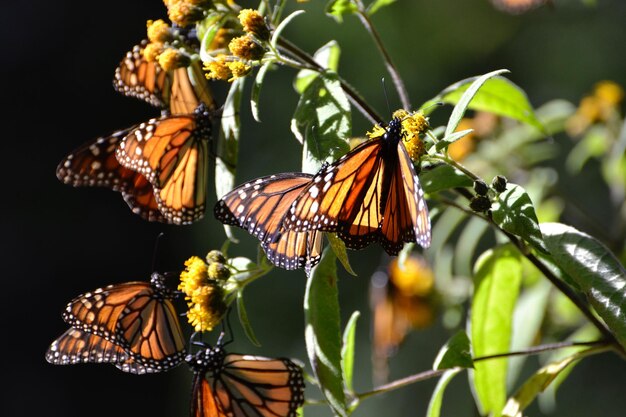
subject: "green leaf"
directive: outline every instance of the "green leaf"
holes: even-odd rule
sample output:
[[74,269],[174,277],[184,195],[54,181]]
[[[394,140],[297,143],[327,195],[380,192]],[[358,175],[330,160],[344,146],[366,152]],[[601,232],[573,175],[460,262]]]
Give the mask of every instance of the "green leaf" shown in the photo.
[[237,309],[240,322],[245,333],[248,338],[253,345],[260,347],[261,345],[256,337],[252,327],[249,321],[244,302],[243,297],[243,291],[239,291],[237,294]]
[[[534,127],[541,131],[544,135],[548,133],[542,123],[538,120],[530,103],[524,91],[511,81],[503,77],[494,77],[487,80],[474,97],[467,107],[468,109],[490,112],[502,116],[511,118]],[[434,110],[433,104],[439,102],[454,104],[459,104],[465,93],[470,90],[472,83],[480,80],[480,77],[473,77],[458,82],[446,88],[435,97],[422,105],[423,110],[430,107],[429,111]],[[456,130],[456,126],[452,130]]]
[[[510,348],[511,333],[514,307],[518,296],[522,271],[519,253],[510,243],[485,252],[476,263],[474,278],[475,287],[470,316],[470,329],[474,358],[507,352]],[[507,358],[474,361],[474,371],[470,372],[474,395],[482,415],[493,413],[493,417],[498,417],[506,399],[506,382]]]
[[349,102],[335,73],[327,72],[314,79],[301,96],[291,123],[291,130],[299,141],[304,144],[302,172],[316,173],[325,161],[334,161],[344,154],[349,150],[348,138],[351,132],[351,115]]
[[502,417],[523,417],[522,411],[536,398],[538,394],[544,391],[560,373],[573,363],[584,357],[597,352],[597,348],[592,348],[577,353],[557,362],[554,362],[543,367],[527,380],[507,402],[502,411]]
[[[238,154],[240,130],[240,109],[245,77],[234,80],[232,83],[223,107],[220,130],[216,148],[215,169],[215,186],[217,198],[220,198],[234,188],[235,182],[236,167],[238,158]],[[224,225],[226,235],[235,242],[237,241],[232,233],[231,226]]]
[[532,202],[525,190],[520,186],[509,182],[505,191],[499,194],[492,207],[492,218],[501,228],[510,233],[520,237],[537,249],[544,253],[548,253],[538,222]]
[[209,13],[204,19],[196,24],[197,37],[202,41],[199,49],[200,59],[203,61],[209,61],[214,58],[209,53],[211,43],[218,31],[223,25],[225,20],[218,13]]
[[545,237],[545,241],[554,261],[578,286],[587,297],[597,313],[604,321],[622,346],[626,348],[626,270],[612,252],[598,240],[570,226],[558,223],[546,223],[541,225]]
[[446,148],[451,144],[474,131],[473,129],[467,129],[462,131],[454,132],[448,136],[444,137],[443,139],[436,143],[435,150],[440,150]]
[[327,5],[325,11],[326,14],[334,18],[338,23],[343,23],[343,14],[351,14],[356,12],[359,10],[357,5],[354,0],[331,0]]
[[272,61],[266,62],[260,67],[251,90],[251,111],[254,118],[257,122],[261,122],[259,114],[259,102],[261,89],[264,78],[268,70],[275,63]]
[[[336,41],[332,40],[324,45],[316,51],[313,57],[316,63],[320,65],[321,67],[337,73],[341,50],[339,45]],[[314,79],[320,76],[320,72],[305,69],[298,72],[298,73],[295,79],[294,86],[295,90],[300,94],[302,94]]]
[[[545,316],[550,293],[553,287],[551,283],[545,279],[541,279],[530,287],[526,288],[519,298],[513,316],[513,325],[511,345],[511,351],[518,351],[532,346],[539,332]],[[528,356],[526,355],[510,357],[507,377],[508,381],[507,386],[511,387],[520,374],[523,365]],[[538,274],[536,267],[533,271]],[[531,263],[525,260],[525,263]],[[531,268],[523,268],[527,270]]]
[[360,311],[355,311],[350,318],[344,330],[342,341],[341,360],[344,384],[348,392],[353,392],[353,383],[352,385],[353,377],[354,360],[355,350],[355,336],[357,320],[360,316]]
[[341,263],[346,271],[352,275],[357,276],[350,264],[346,248],[345,243],[333,233],[327,233],[326,235],[331,247],[337,258]]
[[303,10],[296,10],[284,19],[281,22],[274,31],[270,40],[270,44],[272,45],[272,49],[277,49],[277,43],[281,36],[282,32],[293,19],[302,14],[306,12]]
[[471,355],[471,350],[470,341],[465,331],[459,330],[440,350],[434,362],[433,369],[438,370],[454,368],[458,367],[465,368],[472,368],[474,367]]
[[[508,72],[510,71],[504,69],[491,72],[476,78],[474,80],[465,90],[457,101],[455,106],[452,112],[445,130],[444,137],[450,136],[457,128],[468,106],[481,87],[491,78],[497,75]],[[441,101],[446,98],[445,94],[441,99],[436,101]]]
[[336,267],[336,258],[333,251],[326,247],[320,261],[312,270],[307,282],[304,302],[305,324],[305,338],[308,356],[315,375],[319,382],[322,393],[335,413],[343,417],[347,416],[341,360],[341,336]]
[[457,169],[447,164],[443,164],[434,167],[433,169],[422,171],[419,176],[422,187],[425,192],[430,194],[439,191],[452,188],[461,187],[470,187],[473,185],[473,181],[463,173]]
[[368,6],[367,11],[367,15],[371,16],[375,13],[382,8],[390,5],[394,3],[396,0],[375,0]]
[[444,392],[452,378],[459,373],[462,369],[450,369],[442,374],[434,390],[429,403],[427,411],[426,417],[439,417],[440,415],[441,408],[443,397]]

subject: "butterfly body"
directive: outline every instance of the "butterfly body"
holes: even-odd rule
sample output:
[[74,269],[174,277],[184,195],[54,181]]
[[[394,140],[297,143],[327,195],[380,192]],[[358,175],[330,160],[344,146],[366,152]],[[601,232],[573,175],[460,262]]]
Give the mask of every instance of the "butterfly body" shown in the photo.
[[270,358],[225,352],[219,343],[218,346],[207,348],[187,357],[187,362],[194,373],[191,408],[191,417],[295,417],[304,400],[304,381],[301,368],[289,359],[283,358]]

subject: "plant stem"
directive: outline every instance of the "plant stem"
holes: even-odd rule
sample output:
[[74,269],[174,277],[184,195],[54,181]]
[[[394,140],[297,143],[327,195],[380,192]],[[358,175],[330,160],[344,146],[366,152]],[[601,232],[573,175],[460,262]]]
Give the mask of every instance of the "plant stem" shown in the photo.
[[374,27],[361,2],[359,0],[359,10],[356,14],[366,29],[370,34],[383,58],[386,67],[391,77],[402,104],[403,108],[410,112],[411,106],[409,96],[403,81],[398,71],[389,54],[384,46],[378,33]]
[[[352,103],[368,120],[374,124],[382,124],[384,119],[372,108],[364,100],[357,91],[342,78],[338,74],[338,78],[342,88]],[[327,70],[320,65],[308,54],[287,40],[280,36],[277,45],[295,57],[299,59],[316,71],[322,73]]]
[[535,355],[543,352],[561,349],[564,348],[580,346],[604,346],[608,349],[611,348],[611,342],[606,340],[597,340],[599,341],[581,342],[563,342],[541,345],[528,348],[523,350],[491,355],[473,358],[474,362],[514,356],[531,355]]
[[409,385],[413,383],[433,378],[439,376],[448,370],[446,369],[442,370],[432,370],[426,371],[403,378],[381,386],[371,391],[366,392],[355,395],[360,400],[379,394],[380,394],[396,389]]

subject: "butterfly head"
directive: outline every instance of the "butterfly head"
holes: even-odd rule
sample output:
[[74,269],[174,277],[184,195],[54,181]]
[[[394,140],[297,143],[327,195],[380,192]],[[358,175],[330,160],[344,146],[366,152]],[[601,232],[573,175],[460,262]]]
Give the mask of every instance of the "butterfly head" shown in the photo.
[[402,136],[402,122],[398,117],[394,117],[389,123],[383,136],[384,140],[394,145],[398,143]]
[[166,286],[165,282],[166,276],[157,272],[153,272],[151,276],[150,282],[157,296],[165,298],[174,298],[174,293]]
[[214,347],[208,347],[194,354],[190,354],[186,356],[185,360],[193,371],[197,373],[210,371],[212,372],[219,371],[223,365],[224,359],[226,354],[221,345],[218,345]]

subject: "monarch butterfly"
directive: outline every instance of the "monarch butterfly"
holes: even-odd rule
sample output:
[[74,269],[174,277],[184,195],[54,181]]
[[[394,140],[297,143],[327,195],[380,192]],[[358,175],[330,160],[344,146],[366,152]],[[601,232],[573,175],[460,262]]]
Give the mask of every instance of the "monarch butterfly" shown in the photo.
[[348,248],[359,249],[378,241],[389,255],[397,255],[405,242],[416,242],[426,249],[430,244],[431,238],[430,221],[424,195],[410,158],[402,141],[403,135],[401,119],[393,118],[387,127],[385,133],[361,144],[335,162],[321,169],[303,188],[282,220],[284,229],[296,232],[325,231],[336,232]]
[[301,368],[289,359],[283,358],[270,358],[232,353],[226,354],[220,343],[214,347],[210,347],[188,356],[186,360],[194,373],[191,407],[191,417],[295,417],[304,400],[304,382]]
[[237,187],[228,193],[217,202],[214,209],[214,213],[217,219],[226,224],[241,227],[258,238],[269,260],[275,265],[289,270],[304,267],[309,269],[319,262],[321,254],[322,232],[296,232],[288,230],[279,235],[282,219],[293,202],[313,177],[309,174],[299,173],[285,173],[263,177]]
[[178,68],[168,71],[164,70],[156,61],[149,61],[144,57],[143,50],[149,42],[145,39],[126,54],[116,69],[113,83],[115,90],[124,95],[137,98],[162,109],[169,109],[170,114],[190,114],[203,102],[209,109],[215,109],[215,103],[199,61],[194,61],[187,67]]
[[211,117],[205,105],[201,103],[193,114],[162,116],[85,144],[63,159],[57,167],[57,176],[62,182],[75,186],[103,186],[121,192],[132,211],[146,220],[177,224],[189,224],[204,217],[208,168],[208,143],[211,133]]
[[185,346],[182,332],[177,314],[171,300],[175,295],[165,287],[163,274],[153,273],[150,282],[139,281],[111,285],[78,296],[68,304],[63,314],[63,319],[72,327],[51,344],[46,357],[52,363],[64,364],[80,362],[111,362],[126,372],[139,373],[149,373],[166,371],[180,364],[185,356]]

